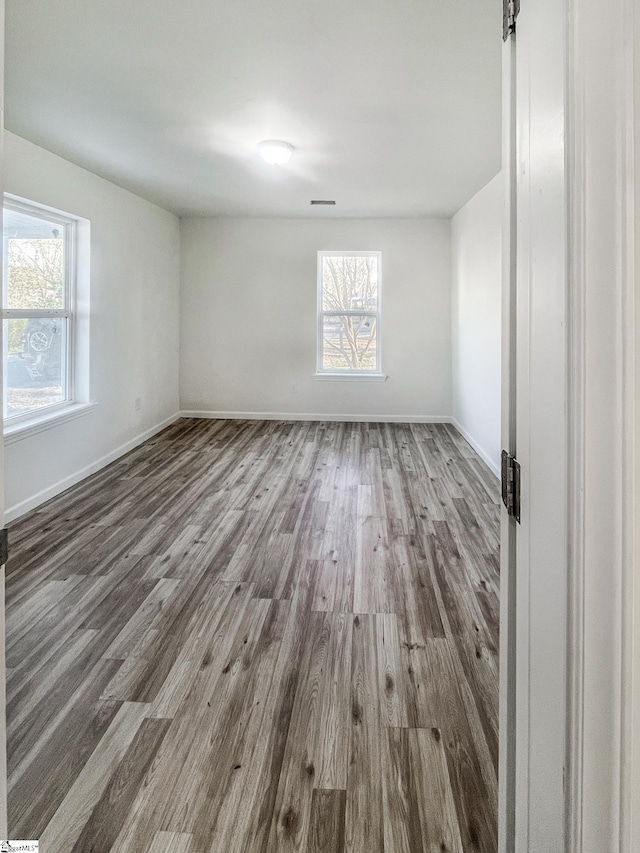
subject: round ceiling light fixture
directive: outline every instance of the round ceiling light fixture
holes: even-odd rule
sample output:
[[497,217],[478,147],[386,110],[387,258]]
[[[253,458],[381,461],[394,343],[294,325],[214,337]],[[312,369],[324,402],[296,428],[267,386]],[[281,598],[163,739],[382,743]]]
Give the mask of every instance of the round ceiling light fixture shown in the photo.
[[274,140],[265,140],[258,143],[257,148],[263,160],[269,164],[281,166],[286,164],[290,159],[294,150],[293,146],[284,141]]

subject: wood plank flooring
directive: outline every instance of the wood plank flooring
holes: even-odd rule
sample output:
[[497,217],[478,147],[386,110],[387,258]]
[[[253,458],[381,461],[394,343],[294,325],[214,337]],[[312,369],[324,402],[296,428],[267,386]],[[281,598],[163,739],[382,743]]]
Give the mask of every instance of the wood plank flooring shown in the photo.
[[9,820],[11,838],[40,838],[43,853],[459,853],[495,853],[497,848],[498,670],[498,486],[493,476],[451,426],[182,420],[123,458],[11,526],[12,553],[7,569]]

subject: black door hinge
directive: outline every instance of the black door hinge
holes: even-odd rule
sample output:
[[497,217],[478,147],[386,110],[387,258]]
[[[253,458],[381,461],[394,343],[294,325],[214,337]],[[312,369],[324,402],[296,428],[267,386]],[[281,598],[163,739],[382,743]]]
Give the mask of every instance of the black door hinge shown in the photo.
[[503,41],[505,41],[516,31],[516,20],[520,10],[520,0],[503,0]]
[[514,456],[510,455],[507,451],[503,450],[501,462],[501,477],[502,499],[509,515],[515,517],[516,521],[520,524],[521,496],[521,468]]
[[5,527],[5,529],[0,530],[0,566],[4,565],[7,561],[9,552],[8,537],[8,531]]

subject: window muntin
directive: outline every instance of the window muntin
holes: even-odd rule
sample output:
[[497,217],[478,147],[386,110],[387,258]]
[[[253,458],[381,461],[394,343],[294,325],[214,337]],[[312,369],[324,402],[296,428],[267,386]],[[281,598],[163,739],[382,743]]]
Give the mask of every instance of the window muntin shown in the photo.
[[73,308],[75,285],[75,220],[30,204],[7,198],[4,204],[3,239],[3,400],[3,416],[6,421],[13,423],[73,402],[72,361],[73,327]]
[[373,251],[361,252],[335,252],[323,251],[318,253],[318,340],[317,373],[350,375],[381,374],[380,323],[381,253]]

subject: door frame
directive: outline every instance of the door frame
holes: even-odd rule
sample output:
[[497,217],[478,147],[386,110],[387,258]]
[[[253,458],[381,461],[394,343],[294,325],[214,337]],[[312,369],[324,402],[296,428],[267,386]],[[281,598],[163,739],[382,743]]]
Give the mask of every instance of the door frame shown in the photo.
[[636,322],[634,252],[634,51],[633,0],[575,0],[569,3],[566,28],[567,44],[568,338],[568,464],[568,684],[566,834],[569,853],[631,852],[638,849],[639,761],[632,731],[640,725],[637,680],[640,656],[633,630],[634,610],[640,615],[637,585],[638,543],[634,526],[638,492],[634,400],[638,373],[635,350]]
[[569,439],[568,546],[569,590],[568,610],[567,843],[569,853],[597,853],[607,850],[631,853],[640,848],[640,753],[633,732],[640,730],[640,644],[634,624],[640,625],[640,548],[638,524],[640,485],[638,332],[638,274],[634,254],[640,198],[634,121],[639,94],[633,68],[640,56],[640,29],[632,0],[614,0],[606,5],[594,0],[572,0],[567,14],[568,290]]
[[[566,279],[567,456],[565,505],[567,534],[566,675],[565,834],[565,853],[632,853],[640,848],[640,513],[640,265],[635,264],[635,243],[640,237],[640,13],[634,14],[634,0],[566,0],[557,11],[557,26],[564,28],[566,233],[567,256]],[[507,784],[522,767],[507,767],[510,754],[505,747],[509,714],[504,677],[501,682],[500,851],[508,850]],[[515,792],[514,809],[528,815],[529,804],[525,787]],[[537,850],[534,826],[531,835],[522,853]],[[515,674],[530,684],[528,674],[518,667]]]
[[515,524],[502,510],[501,623],[499,853],[560,853],[564,845],[565,808],[563,798],[566,715],[566,473],[567,467],[566,418],[566,274],[565,51],[563,34],[564,4],[554,0],[523,2],[513,35],[504,49],[504,78],[503,159],[507,198],[504,235],[503,340],[503,448],[514,454],[521,466],[522,486],[521,524]]
[[[515,836],[515,766],[516,730],[515,726],[516,688],[516,619],[516,577],[515,573],[516,537],[515,521],[501,506],[500,523],[500,646],[499,735],[499,798],[498,803],[499,853],[506,853]],[[504,198],[502,233],[502,330],[501,345],[502,403],[501,422],[502,446],[510,455],[515,455],[515,384],[512,380],[512,374],[515,370],[515,332],[513,319],[515,315],[516,245],[516,199],[515,182],[512,178],[515,167],[515,40],[509,37],[502,45],[502,167]]]

